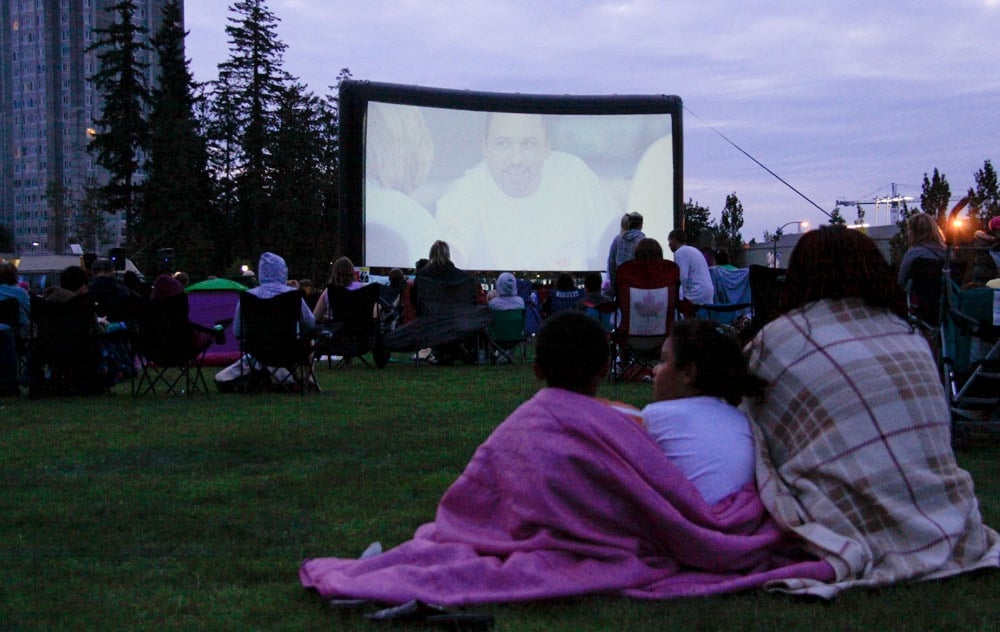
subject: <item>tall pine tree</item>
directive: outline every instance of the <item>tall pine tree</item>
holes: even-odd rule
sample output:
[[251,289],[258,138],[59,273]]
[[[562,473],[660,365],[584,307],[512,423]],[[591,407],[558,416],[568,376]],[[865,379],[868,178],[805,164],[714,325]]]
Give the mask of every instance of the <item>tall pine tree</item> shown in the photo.
[[947,219],[951,194],[950,187],[945,175],[939,172],[935,167],[930,179],[925,172],[922,183],[921,204],[922,211],[932,216],[938,221],[939,225],[943,226]]
[[970,189],[969,193],[976,215],[974,219],[978,220],[977,225],[981,228],[985,228],[992,217],[1000,216],[1000,186],[997,174],[990,160],[986,160],[982,168],[973,175],[976,185],[975,189]]
[[735,192],[727,195],[725,204],[717,230],[717,244],[719,249],[725,251],[733,265],[741,265],[744,253],[741,230],[744,224],[743,215],[743,207]]
[[140,156],[147,146],[148,126],[145,109],[149,101],[149,93],[146,76],[149,65],[147,58],[150,48],[145,42],[146,28],[135,22],[136,6],[133,0],[121,0],[105,9],[115,17],[107,28],[95,28],[96,39],[87,51],[95,51],[99,62],[99,69],[91,78],[103,102],[101,117],[94,121],[97,130],[87,149],[95,155],[97,163],[108,172],[108,182],[101,187],[101,199],[105,202],[104,210],[110,213],[124,212],[127,227],[133,222],[141,193]]
[[225,262],[216,260],[214,238],[221,233],[213,220],[213,189],[207,166],[207,147],[195,116],[196,99],[194,81],[184,54],[184,33],[180,0],[172,0],[164,6],[162,23],[151,42],[159,60],[160,72],[157,83],[151,94],[149,156],[144,201],[136,222],[129,232],[129,251],[141,252],[147,265],[153,263],[157,248],[170,247],[174,249],[177,264],[197,278],[220,270]]
[[279,127],[278,113],[285,86],[291,79],[282,68],[285,45],[277,38],[276,29],[278,20],[262,0],[239,0],[232,5],[226,32],[229,38],[230,57],[220,65],[213,104],[213,137],[216,162],[221,168],[222,189],[225,196],[232,234],[237,243],[235,255],[245,258],[255,257],[261,252],[267,234],[278,222],[270,197],[273,181],[268,158],[275,133]]

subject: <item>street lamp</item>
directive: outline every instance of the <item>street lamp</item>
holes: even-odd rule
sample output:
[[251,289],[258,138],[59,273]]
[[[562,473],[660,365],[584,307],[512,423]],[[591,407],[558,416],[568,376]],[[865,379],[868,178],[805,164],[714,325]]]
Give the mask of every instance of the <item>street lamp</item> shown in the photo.
[[788,226],[795,224],[799,225],[799,231],[800,233],[803,226],[808,226],[808,221],[790,221],[777,228],[772,238],[773,245],[772,250],[772,268],[778,268],[777,251],[777,244],[783,233],[783,229]]

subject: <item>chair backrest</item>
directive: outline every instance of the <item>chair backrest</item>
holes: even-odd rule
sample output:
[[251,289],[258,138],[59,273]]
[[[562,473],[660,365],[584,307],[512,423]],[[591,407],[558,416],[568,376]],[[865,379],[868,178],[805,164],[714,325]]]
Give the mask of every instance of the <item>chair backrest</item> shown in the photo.
[[11,297],[0,300],[0,324],[6,325],[10,327],[16,336],[20,331],[20,302],[15,298]]
[[239,336],[242,350],[266,365],[280,367],[298,363],[302,360],[303,347],[299,329],[301,311],[302,293],[298,291],[288,291],[269,298],[261,298],[248,292],[241,293],[239,300],[240,315]]
[[938,325],[940,321],[942,278],[944,263],[942,259],[919,258],[914,260],[910,269],[910,278],[907,284],[906,292],[911,314],[924,323],[934,326]]
[[429,276],[417,276],[415,280],[418,299],[420,304],[418,310],[421,315],[432,315],[448,313],[454,307],[463,307],[477,305],[478,284],[474,278],[468,276],[453,282],[442,281]]
[[613,316],[618,309],[616,302],[612,301],[598,303],[584,302],[582,306],[586,314],[599,322],[604,330],[609,333],[613,330]]
[[550,316],[563,310],[573,308],[582,299],[584,294],[582,290],[577,289],[572,291],[554,291],[550,293],[550,303],[549,314]]
[[374,310],[380,296],[380,285],[376,283],[371,283],[354,290],[349,290],[344,287],[331,285],[327,287],[327,300],[331,317],[329,322],[342,324],[349,331],[369,331],[374,327],[375,321]]
[[42,297],[31,296],[31,313],[34,335],[31,343],[32,361],[37,366],[44,364],[70,370],[76,375],[96,379],[96,369],[101,356],[96,334],[96,316],[91,298],[86,294],[82,294],[64,303],[46,302]]
[[488,328],[490,336],[495,342],[518,342],[525,339],[526,335],[525,330],[525,321],[526,309],[520,309],[496,310],[491,310],[492,320]]
[[753,309],[752,323],[747,335],[753,335],[774,317],[782,289],[784,285],[787,271],[784,269],[758,265],[750,265],[749,270],[749,279]]
[[679,299],[680,275],[679,268],[675,262],[664,260],[633,260],[620,265],[616,272],[616,293],[620,319],[616,327],[616,336],[622,339],[626,337],[666,337],[673,323]]
[[189,316],[189,301],[186,292],[175,295],[148,301],[140,306],[136,323],[135,343],[137,352],[143,357],[161,367],[187,365],[198,353],[193,344],[194,332]]

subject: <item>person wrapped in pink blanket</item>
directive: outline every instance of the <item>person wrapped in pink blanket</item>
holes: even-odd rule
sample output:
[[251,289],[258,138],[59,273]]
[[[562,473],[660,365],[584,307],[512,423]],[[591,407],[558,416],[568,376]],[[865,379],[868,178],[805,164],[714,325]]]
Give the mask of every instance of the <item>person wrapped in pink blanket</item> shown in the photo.
[[609,593],[656,599],[724,593],[764,586],[772,581],[802,578],[823,582],[833,578],[832,567],[800,551],[799,539],[779,529],[767,514],[752,483],[710,506],[640,424],[594,396],[608,369],[608,338],[598,323],[581,312],[566,310],[546,320],[537,337],[535,371],[548,385],[514,411],[476,451],[466,469],[441,498],[434,521],[418,528],[412,539],[383,553],[362,559],[321,558],[304,560],[300,568],[300,583],[328,599],[366,599],[393,604],[417,600],[449,606],[544,599],[594,593]]

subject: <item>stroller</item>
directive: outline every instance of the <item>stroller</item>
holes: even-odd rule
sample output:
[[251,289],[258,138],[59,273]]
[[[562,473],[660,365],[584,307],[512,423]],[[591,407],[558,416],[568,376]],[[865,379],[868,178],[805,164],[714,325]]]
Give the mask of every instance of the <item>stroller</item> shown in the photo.
[[949,279],[944,282],[940,327],[942,375],[951,413],[953,441],[959,445],[967,440],[972,429],[979,428],[1000,431],[1000,291],[985,287],[960,289]]

